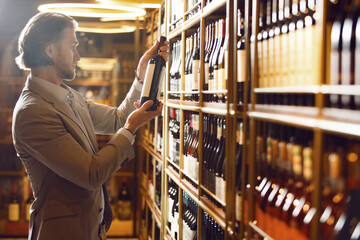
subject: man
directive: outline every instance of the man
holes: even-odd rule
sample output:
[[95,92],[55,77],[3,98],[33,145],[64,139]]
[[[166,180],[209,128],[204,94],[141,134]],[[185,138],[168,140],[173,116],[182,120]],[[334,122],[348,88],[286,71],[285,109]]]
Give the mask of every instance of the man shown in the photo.
[[[75,34],[77,23],[73,18],[57,13],[39,13],[29,20],[19,38],[19,55],[15,61],[21,69],[30,70],[30,74],[14,110],[13,119],[13,138],[15,148],[25,167],[29,178],[35,199],[30,211],[29,239],[63,240],[68,239],[87,240],[106,239],[106,232],[110,225],[112,216],[104,183],[109,177],[130,159],[134,158],[134,151],[132,146],[137,129],[161,113],[161,103],[156,111],[144,111],[153,104],[150,100],[140,108],[138,103],[148,60],[156,53],[158,42],[141,57],[137,70],[137,77],[125,99],[117,109],[88,101],[64,83],[75,78],[75,67],[80,58],[77,48],[78,42]],[[95,137],[96,133],[103,134],[116,134],[99,152]],[[159,53],[165,60],[168,56],[168,41]]]

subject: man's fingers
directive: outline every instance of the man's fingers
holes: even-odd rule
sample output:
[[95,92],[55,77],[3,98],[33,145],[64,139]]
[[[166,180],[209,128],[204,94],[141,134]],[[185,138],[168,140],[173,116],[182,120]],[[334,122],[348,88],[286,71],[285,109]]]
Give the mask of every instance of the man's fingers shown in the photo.
[[149,100],[147,101],[142,105],[140,109],[144,110],[144,111],[148,109],[148,108],[152,106],[153,102],[152,100]]
[[147,54],[154,55],[155,55],[159,44],[159,42],[157,39],[154,44],[147,52]]

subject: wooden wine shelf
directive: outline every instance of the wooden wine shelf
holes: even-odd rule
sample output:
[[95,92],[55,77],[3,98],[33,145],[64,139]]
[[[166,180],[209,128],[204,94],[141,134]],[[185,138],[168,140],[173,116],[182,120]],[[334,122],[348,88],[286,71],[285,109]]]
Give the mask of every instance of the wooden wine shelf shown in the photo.
[[187,178],[189,178],[194,184],[199,185],[199,184],[198,180],[196,180],[190,176],[182,169],[180,171],[183,175],[184,176]]
[[320,87],[320,92],[324,94],[336,94],[353,95],[360,95],[360,86],[358,85],[324,85]]
[[[184,22],[182,30],[183,29],[185,31],[193,27],[194,25],[199,24],[200,24],[200,20],[202,15],[201,12],[201,10],[198,11],[200,12],[198,12],[193,16],[189,19]],[[197,4],[196,3],[196,8],[199,4],[201,3]]]
[[226,6],[226,0],[215,0],[217,1],[213,1],[208,5],[203,8],[203,12],[202,17],[204,18],[213,14],[213,13]]
[[317,85],[314,85],[310,86],[297,86],[279,87],[259,88],[255,88],[254,91],[256,93],[274,93],[278,94],[285,93],[294,93],[298,94],[305,93],[312,94],[316,94],[320,92],[321,87]]
[[[173,30],[169,32],[167,37],[169,41],[170,40],[178,37],[180,37],[183,29],[182,26],[180,26],[178,27]],[[174,24],[176,22],[175,20]],[[172,25],[171,23],[170,25]]]
[[173,162],[169,157],[167,157],[167,161],[171,166],[172,167],[178,171],[180,171],[180,167]]
[[311,117],[316,118],[319,114],[319,108],[314,107],[300,106],[282,105],[262,104],[256,104],[254,108],[255,111],[258,112],[271,113],[278,114],[295,115],[303,117]]
[[332,121],[348,123],[357,124],[359,128],[360,122],[360,111],[354,110],[345,109],[329,108],[325,108],[322,110],[322,114],[324,118],[324,119]]
[[226,206],[226,203],[222,201],[222,200],[217,197],[219,196],[217,196],[206,188],[205,186],[201,185],[201,189],[204,191],[209,195],[215,200],[219,203],[224,207]]
[[[204,103],[204,104],[205,107],[200,108],[202,109],[200,110],[204,113],[216,115],[225,116],[227,113],[226,104],[216,103]],[[217,107],[219,108],[216,108]]]
[[256,225],[252,222],[250,220],[249,225],[250,227],[259,234],[265,239],[270,240],[275,240],[272,238],[266,233]]
[[161,211],[157,206],[155,202],[153,203],[154,207],[154,215],[156,216],[155,219],[160,227],[161,225]]
[[192,105],[190,101],[189,100],[189,105],[184,105],[180,104],[180,102],[181,101],[177,101],[179,104],[174,103],[170,102],[166,103],[165,106],[168,107],[184,110],[193,111],[198,111],[200,110],[200,106],[199,108],[198,103],[197,105],[193,104]]
[[[257,119],[280,123],[301,127],[309,128],[313,129],[317,128],[322,130],[326,132],[330,132],[339,134],[344,135],[355,136],[360,137],[360,113],[354,110],[340,109],[324,108],[322,111],[323,117],[319,118],[315,113],[314,108],[309,108],[309,112],[313,111],[314,117],[309,116],[305,116],[304,112],[307,107],[292,107],[295,108],[294,112],[298,108],[303,111],[297,111],[299,116],[295,112],[290,115],[285,113],[276,113],[262,112],[258,111],[248,112],[249,117]],[[300,113],[304,115],[299,114]]]
[[251,111],[247,113],[250,118],[260,119],[258,120],[264,120],[277,123],[286,124],[294,126],[313,129],[318,126],[318,120],[315,118],[301,116],[297,116],[285,114],[268,113],[264,112]]
[[167,168],[166,167],[165,172],[172,180],[173,181],[178,185],[180,185],[180,179],[179,174],[178,174],[173,170],[171,168]]
[[141,137],[138,142],[140,142],[140,144],[144,144],[150,146],[152,148],[154,148],[154,145],[152,141],[150,141],[148,136],[144,137]]
[[188,10],[183,14],[186,16],[190,13],[197,8],[198,8],[199,4],[201,9],[201,1],[199,1],[199,2],[195,4]]
[[197,189],[190,183],[184,179],[181,179],[180,181],[180,175],[177,173],[170,167],[165,169],[165,173],[182,189],[194,200],[198,203],[199,196],[198,195],[198,189]]
[[167,100],[167,104],[166,102],[167,105],[171,104],[174,105],[178,105],[176,106],[180,105],[180,100],[174,100],[171,99]]
[[184,179],[183,178],[180,182],[180,185],[183,190],[194,200],[198,200],[199,199],[198,190],[199,189],[197,189],[190,183]]
[[359,124],[353,123],[340,122],[336,121],[328,120],[319,120],[319,128],[323,130],[324,131],[338,134],[351,136],[360,137],[360,128]]
[[161,225],[161,213],[159,209],[157,207],[154,201],[148,193],[148,192],[141,188],[140,191],[142,191],[142,195],[145,196],[145,201],[148,206],[150,211],[151,211],[153,216],[154,216],[155,221],[160,225]]
[[[193,16],[189,19],[185,21],[182,25],[173,30],[168,33],[168,39],[172,39],[177,37],[182,33],[180,32],[185,31],[191,28],[195,25],[200,23],[201,18],[205,18],[213,14],[221,9],[225,12],[226,0],[215,0],[217,1],[213,1],[207,6],[206,6]],[[180,18],[172,22],[169,26],[170,26],[178,22],[178,21],[182,21],[182,18],[186,16],[191,10],[196,8],[197,6],[199,4],[195,4],[197,5],[195,6],[187,12]]]
[[224,229],[226,229],[225,216],[225,212],[220,208],[219,208],[215,205],[208,199],[205,197],[200,197],[200,199],[199,206],[205,211]]
[[159,162],[162,163],[162,158],[161,154],[154,150],[153,146],[149,146],[148,142],[144,141],[143,141],[141,142],[140,143],[140,144],[154,159]]

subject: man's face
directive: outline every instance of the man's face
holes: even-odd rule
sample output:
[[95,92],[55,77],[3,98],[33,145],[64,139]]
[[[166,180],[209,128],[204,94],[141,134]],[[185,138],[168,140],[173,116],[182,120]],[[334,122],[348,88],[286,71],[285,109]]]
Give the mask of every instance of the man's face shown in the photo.
[[66,28],[63,32],[63,38],[56,43],[55,42],[53,62],[57,72],[57,75],[62,79],[69,80],[73,80],[76,75],[75,69],[76,63],[80,60],[80,56],[77,50],[78,42],[76,37],[75,30],[71,28]]

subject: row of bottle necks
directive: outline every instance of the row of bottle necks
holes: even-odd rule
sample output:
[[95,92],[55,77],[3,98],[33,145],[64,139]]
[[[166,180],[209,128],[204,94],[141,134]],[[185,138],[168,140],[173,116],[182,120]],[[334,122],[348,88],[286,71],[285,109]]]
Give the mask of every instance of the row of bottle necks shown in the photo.
[[[272,87],[305,86],[320,85],[323,66],[321,62],[321,34],[319,22],[319,13],[313,0],[303,0],[299,1],[285,0],[273,1],[260,1],[259,28],[257,39],[258,53],[257,57],[258,67],[258,82],[256,86],[261,88]],[[360,27],[357,23],[359,16],[357,9],[344,1],[336,4],[331,3],[328,11],[330,16],[327,20],[327,35],[331,37],[324,42],[327,46],[326,57],[322,63],[327,65],[326,84],[333,85],[360,85],[360,35],[356,29]],[[203,91],[204,101],[217,102],[226,102],[226,93],[206,94],[206,90],[219,91],[228,89],[226,76],[228,65],[227,61],[228,36],[225,19],[220,19],[208,24],[205,28],[204,83]],[[181,69],[182,39],[171,43],[170,72],[170,86],[169,90],[174,92],[182,90],[186,92],[194,91],[196,93],[185,95],[185,100],[199,101],[200,59],[200,32],[198,28],[194,34],[188,35],[185,40],[185,50],[184,73]],[[238,96],[237,102],[242,104],[244,92],[245,69],[248,64],[245,53],[246,40],[244,32],[242,12],[243,7],[241,5],[238,14],[237,70]],[[329,106],[340,108],[360,108],[360,98],[350,94],[333,94],[328,97]],[[170,98],[179,99],[180,94],[170,94]],[[184,74],[184,84],[181,88],[181,74]],[[348,31],[342,31],[344,27]]]
[[[346,209],[352,207],[345,204],[346,200],[351,193],[360,189],[360,142],[356,140],[326,135],[324,145],[323,164],[321,176],[324,176],[322,183],[322,198],[321,209],[314,209],[310,199],[314,191],[313,178],[314,174],[313,143],[313,132],[302,129],[279,125],[260,122],[256,139],[255,167],[256,171],[256,219],[260,227],[273,236],[284,233],[273,227],[266,228],[266,224],[274,220],[294,230],[298,236],[308,237],[310,223],[316,211],[321,213],[321,223],[324,228],[324,236],[337,234],[339,230],[334,233],[336,224]],[[226,199],[225,189],[226,185],[225,176],[225,118],[204,114],[203,123],[203,185],[216,196],[214,203],[221,207]],[[199,116],[197,112],[186,111],[184,115],[183,166],[183,171],[196,185],[198,180],[199,164],[198,156],[199,138]],[[180,158],[180,110],[171,109],[172,114],[170,118],[169,129],[169,160],[179,165]],[[237,138],[236,167],[237,203],[242,197],[241,191],[242,141],[242,123],[239,122],[236,133]],[[241,219],[241,210],[237,205],[236,216],[239,222]],[[268,214],[275,210],[280,214]]]
[[[171,5],[170,22],[170,30],[173,30],[180,26],[181,26],[182,22],[183,15],[182,11],[179,11],[179,9],[184,9],[184,2],[185,1],[182,0],[178,1],[173,1]],[[186,11],[185,20],[189,20],[192,16],[196,15],[200,11],[203,6],[202,1],[198,0],[188,0],[190,1],[186,1]],[[204,5],[207,6],[212,2],[216,2],[216,0],[208,0],[204,2]],[[197,6],[197,7],[194,6],[198,5]]]
[[[187,193],[183,191],[182,194],[182,239],[187,240],[197,240],[198,223],[198,205]],[[168,211],[167,216],[169,232],[171,236],[175,239],[179,239],[179,199],[178,186],[173,182],[169,178],[168,199]],[[204,211],[202,211],[202,222],[200,239],[219,240],[224,240],[224,231],[216,221],[212,218]]]
[[[360,189],[360,141],[329,135],[325,136],[323,160],[313,158],[313,135],[312,131],[274,124],[259,122],[259,130],[256,139],[256,152],[255,167],[256,171],[255,196],[255,218],[259,227],[276,239],[280,237],[288,238],[293,237],[300,239],[310,238],[310,226],[317,211],[320,216],[321,239],[350,239],[350,235],[360,237],[360,233],[353,230],[360,227],[360,211],[356,203],[359,199]],[[322,201],[320,205],[320,209],[316,209],[312,201],[312,197],[315,190],[314,177],[317,173],[323,176],[320,188]],[[319,173],[314,172],[314,160],[324,162]]]
[[[211,93],[204,92],[204,101],[209,102],[226,102],[227,98],[228,80],[228,75],[226,70],[229,66],[227,59],[228,51],[228,34],[226,34],[226,25],[227,21],[223,18],[209,24],[205,28],[205,36],[204,72],[204,84],[203,91],[211,91]],[[191,92],[198,92],[200,84],[200,28],[197,28],[194,34],[189,35],[185,40],[185,51],[184,64],[182,62],[182,40],[177,40],[171,44],[170,70],[169,90],[175,92],[181,90],[181,77],[182,73],[181,69],[182,63],[184,68],[184,86],[182,90],[190,93],[185,95],[185,100],[195,101],[199,101],[198,93],[191,94]],[[237,53],[238,59],[237,63],[238,67],[238,77],[237,82],[238,98],[237,102],[241,104],[243,101],[243,91],[244,89],[246,60],[245,55],[245,45],[243,30],[243,23],[239,27],[239,40]],[[170,94],[170,98],[179,99],[179,94]],[[244,22],[239,9],[239,17],[242,23]]]

